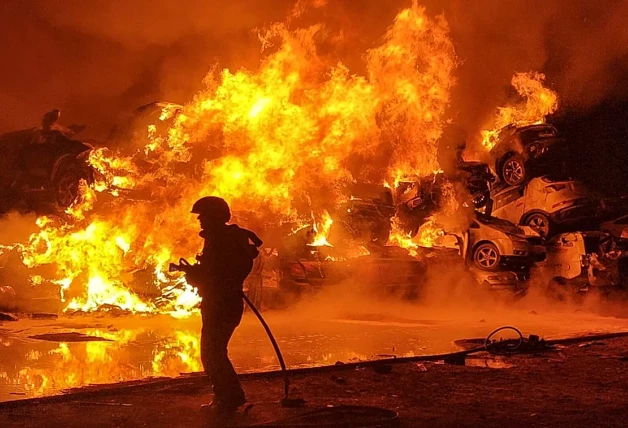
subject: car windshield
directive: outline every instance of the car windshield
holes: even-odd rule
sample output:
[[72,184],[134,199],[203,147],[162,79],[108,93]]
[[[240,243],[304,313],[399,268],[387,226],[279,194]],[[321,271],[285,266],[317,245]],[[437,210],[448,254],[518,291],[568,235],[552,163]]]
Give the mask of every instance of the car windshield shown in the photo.
[[525,232],[514,224],[506,220],[500,219],[483,214],[477,212],[477,220],[484,225],[498,229],[507,233],[514,234],[519,234],[523,235]]

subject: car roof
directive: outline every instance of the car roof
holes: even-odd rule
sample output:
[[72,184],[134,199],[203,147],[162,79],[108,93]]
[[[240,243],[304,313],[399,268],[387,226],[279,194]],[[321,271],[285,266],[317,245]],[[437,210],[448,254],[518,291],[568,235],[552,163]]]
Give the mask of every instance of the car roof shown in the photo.
[[145,112],[163,108],[168,107],[181,110],[184,107],[181,105],[176,103],[157,101],[143,105],[139,107],[134,110],[138,113],[145,113]]
[[557,130],[553,125],[546,123],[536,123],[538,124],[533,124],[521,126],[517,126],[516,131],[517,132],[518,132],[531,129],[543,129],[543,128],[547,129],[551,129],[555,131],[557,131]]
[[29,141],[33,138],[33,134],[39,129],[36,128],[23,129],[25,130],[14,131],[0,135],[0,142],[5,143],[11,141]]
[[512,138],[516,135],[531,130],[546,130],[551,131],[555,138],[558,134],[558,130],[552,125],[547,123],[540,123],[524,125],[517,125],[512,123],[500,129],[497,136],[497,142],[491,151],[497,146],[506,141]]

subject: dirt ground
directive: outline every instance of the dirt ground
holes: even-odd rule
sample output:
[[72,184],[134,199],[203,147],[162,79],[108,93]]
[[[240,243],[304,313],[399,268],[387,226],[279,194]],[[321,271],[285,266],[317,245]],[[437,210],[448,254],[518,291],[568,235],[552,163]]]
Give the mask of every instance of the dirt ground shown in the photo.
[[[211,398],[204,378],[199,377],[153,384],[149,387],[113,389],[93,395],[68,395],[56,402],[26,401],[0,404],[0,427],[23,427],[45,426],[56,427],[113,426],[125,427],[148,426],[166,426],[170,427],[254,425],[280,419],[331,406],[347,405],[376,406],[398,412],[401,427],[421,426],[449,427],[470,426],[495,427],[536,426],[556,427],[627,426],[628,416],[628,337],[565,346],[555,351],[545,353],[496,357],[480,354],[468,359],[465,367],[435,362],[393,364],[390,374],[368,367],[302,374],[293,377],[294,396],[299,396],[306,400],[305,408],[284,410],[279,403],[284,388],[281,377],[256,376],[244,379],[243,385],[253,406],[246,413],[241,412],[229,420],[213,420],[201,411],[200,406]],[[312,425],[301,425],[293,419],[288,426],[325,426],[322,421]],[[339,426],[349,426],[337,420]]]

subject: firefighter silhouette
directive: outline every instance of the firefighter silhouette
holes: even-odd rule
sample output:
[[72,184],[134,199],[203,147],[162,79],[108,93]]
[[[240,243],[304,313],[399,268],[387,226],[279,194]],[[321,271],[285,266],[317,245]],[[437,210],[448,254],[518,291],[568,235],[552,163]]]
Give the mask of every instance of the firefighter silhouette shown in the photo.
[[208,406],[219,411],[234,411],[246,402],[245,395],[242,389],[233,366],[228,357],[228,344],[243,315],[243,282],[250,273],[262,242],[256,234],[233,224],[227,224],[231,217],[230,207],[222,198],[210,196],[199,199],[193,206],[192,213],[197,214],[201,229],[200,235],[204,240],[203,252],[197,256],[198,268],[187,273],[188,281],[197,287],[202,298],[201,308],[202,320],[201,343],[201,358],[205,371],[213,383],[214,399]]

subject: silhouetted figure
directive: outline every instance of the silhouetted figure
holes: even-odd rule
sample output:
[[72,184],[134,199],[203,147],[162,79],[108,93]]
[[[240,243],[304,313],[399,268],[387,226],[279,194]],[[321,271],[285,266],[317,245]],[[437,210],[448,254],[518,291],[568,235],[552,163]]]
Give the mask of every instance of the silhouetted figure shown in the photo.
[[42,130],[45,131],[49,131],[53,128],[52,127],[60,117],[60,110],[56,109],[46,113],[43,117],[42,122]]
[[209,406],[218,411],[234,411],[246,402],[245,396],[233,367],[228,357],[228,344],[242,317],[243,311],[243,283],[250,272],[262,242],[256,234],[239,226],[226,224],[231,218],[230,208],[223,199],[211,196],[202,198],[193,205],[192,213],[198,214],[201,230],[200,235],[204,240],[203,252],[197,258],[200,267],[187,275],[189,282],[197,287],[202,298],[201,309],[202,318],[201,347],[201,358],[205,371],[213,382],[214,400]]

